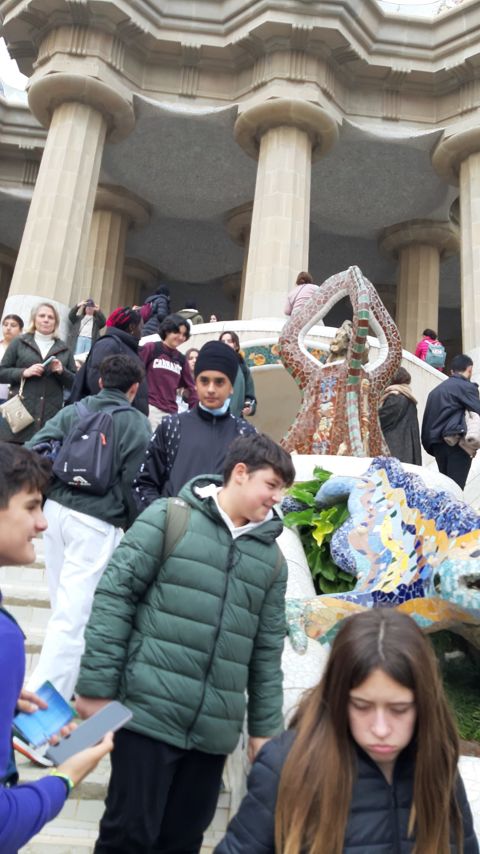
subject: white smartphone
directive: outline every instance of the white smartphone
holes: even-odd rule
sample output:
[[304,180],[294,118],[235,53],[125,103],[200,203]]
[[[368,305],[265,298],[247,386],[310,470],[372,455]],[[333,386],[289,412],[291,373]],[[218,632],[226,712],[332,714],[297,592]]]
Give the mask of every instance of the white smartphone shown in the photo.
[[53,361],[57,359],[57,356],[53,355],[49,357],[44,361],[43,360],[42,364],[44,368],[51,364]]
[[59,765],[75,754],[100,742],[107,732],[116,731],[125,725],[132,717],[132,713],[128,708],[117,701],[112,701],[78,726],[71,734],[64,737],[58,744],[49,746],[45,754],[55,765]]

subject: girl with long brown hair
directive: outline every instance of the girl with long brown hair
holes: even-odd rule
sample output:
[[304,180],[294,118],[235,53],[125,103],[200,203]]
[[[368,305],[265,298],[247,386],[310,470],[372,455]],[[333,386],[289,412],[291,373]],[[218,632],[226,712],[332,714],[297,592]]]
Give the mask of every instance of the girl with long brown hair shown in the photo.
[[408,854],[478,854],[479,849],[463,784],[457,770],[459,750],[458,737],[444,694],[435,656],[429,641],[410,617],[392,609],[378,608],[345,619],[335,639],[322,682],[304,697],[286,733],[266,743],[250,773],[247,795],[215,854]]

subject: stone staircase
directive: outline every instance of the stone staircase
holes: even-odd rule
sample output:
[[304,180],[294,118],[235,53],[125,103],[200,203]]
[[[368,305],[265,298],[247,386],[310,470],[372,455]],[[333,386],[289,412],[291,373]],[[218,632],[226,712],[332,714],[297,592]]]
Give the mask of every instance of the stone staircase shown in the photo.
[[[106,757],[86,780],[76,788],[57,818],[45,826],[42,831],[21,850],[22,854],[91,854],[97,834],[98,823],[103,812],[103,805],[110,772],[110,762]],[[0,567],[0,589],[3,595],[3,604],[19,623],[26,636],[26,658],[27,676],[36,666],[50,613],[48,590],[44,565],[42,541],[40,537],[35,543],[37,558],[35,563],[27,567]],[[205,837],[202,854],[210,854],[223,835],[230,817],[238,804],[240,793],[233,795],[235,788],[233,769],[239,760],[239,754],[230,758],[224,776],[225,789],[220,795],[215,817]],[[43,776],[47,771],[34,765],[16,753],[21,782],[33,781]]]
[[[74,792],[57,818],[45,826],[42,832],[21,849],[21,854],[91,854],[97,834],[98,823],[103,811],[103,804],[109,777],[109,758],[103,760],[97,768]],[[42,538],[36,541],[37,560],[33,565],[26,567],[0,567],[0,588],[5,606],[18,621],[26,636],[27,675],[33,670],[38,659],[49,615],[49,601],[43,557]],[[206,834],[201,854],[212,854],[215,846],[223,836],[230,817],[235,814],[243,794],[246,764],[245,757],[240,746],[228,760],[224,776],[224,791],[220,794],[215,817]],[[460,767],[474,817],[477,834],[480,839],[480,760],[472,757],[461,757]],[[17,759],[21,781],[32,781],[45,775],[45,769],[37,768],[18,754]],[[290,680],[293,686],[301,685],[307,687],[306,677],[301,671],[302,660],[288,663],[284,656],[283,667],[287,674],[293,670],[296,678]],[[291,689],[293,703],[299,692],[299,687]]]

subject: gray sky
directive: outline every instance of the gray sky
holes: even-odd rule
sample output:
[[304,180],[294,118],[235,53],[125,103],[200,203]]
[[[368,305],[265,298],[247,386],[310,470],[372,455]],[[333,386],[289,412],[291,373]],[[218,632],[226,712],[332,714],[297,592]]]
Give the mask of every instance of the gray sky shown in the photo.
[[3,37],[0,40],[0,78],[2,81],[15,88],[24,90],[27,82],[27,78],[19,72],[16,62],[10,58]]

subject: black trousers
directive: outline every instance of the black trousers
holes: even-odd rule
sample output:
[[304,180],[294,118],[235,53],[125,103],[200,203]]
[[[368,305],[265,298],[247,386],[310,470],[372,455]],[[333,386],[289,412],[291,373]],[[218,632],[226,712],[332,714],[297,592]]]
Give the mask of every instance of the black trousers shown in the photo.
[[226,756],[178,748],[128,730],[120,730],[115,736],[115,746],[111,756],[112,772],[106,800],[106,810],[101,820],[99,836],[93,854],[198,854],[202,845],[203,835],[214,816]]
[[439,471],[448,476],[458,484],[463,491],[471,466],[472,460],[469,454],[457,445],[451,446],[444,442],[433,444],[431,450],[436,460]]

